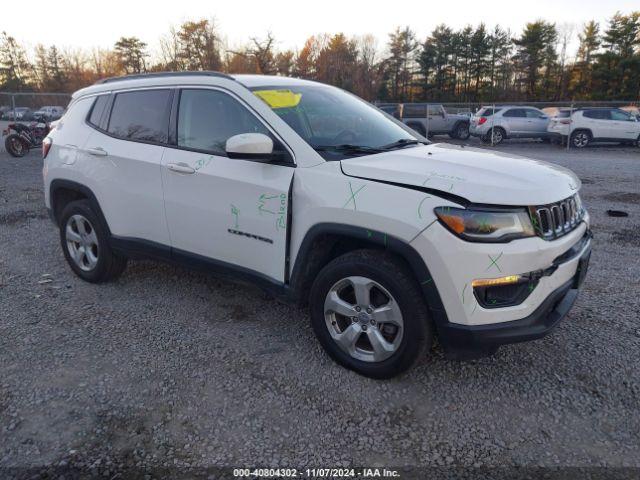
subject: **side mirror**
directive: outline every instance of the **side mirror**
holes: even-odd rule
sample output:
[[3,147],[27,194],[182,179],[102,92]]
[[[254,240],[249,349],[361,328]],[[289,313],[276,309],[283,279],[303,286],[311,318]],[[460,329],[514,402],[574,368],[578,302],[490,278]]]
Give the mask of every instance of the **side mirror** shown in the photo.
[[243,133],[231,137],[226,141],[225,150],[229,158],[248,159],[252,159],[270,161],[273,151],[273,141],[269,136],[259,133]]

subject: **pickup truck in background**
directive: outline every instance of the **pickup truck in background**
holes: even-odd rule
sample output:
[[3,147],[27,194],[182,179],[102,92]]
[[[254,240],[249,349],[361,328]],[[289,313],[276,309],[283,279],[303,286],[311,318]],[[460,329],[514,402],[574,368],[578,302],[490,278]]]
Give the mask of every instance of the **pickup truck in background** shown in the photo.
[[401,104],[398,106],[397,115],[399,119],[408,126],[424,136],[442,135],[447,134],[452,138],[465,140],[469,138],[470,134],[469,130],[470,118],[468,115],[447,113],[443,105],[439,104],[411,103],[413,104]]

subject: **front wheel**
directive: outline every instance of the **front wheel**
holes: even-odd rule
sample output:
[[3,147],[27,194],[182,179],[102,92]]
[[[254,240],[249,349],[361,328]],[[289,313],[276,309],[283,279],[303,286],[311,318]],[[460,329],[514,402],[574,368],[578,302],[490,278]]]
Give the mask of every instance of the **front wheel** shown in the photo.
[[322,269],[313,284],[310,297],[311,320],[314,331],[320,343],[331,357],[340,364],[365,376],[381,379],[391,378],[411,368],[432,345],[433,329],[421,291],[407,267],[399,260],[388,254],[371,250],[359,250],[344,255],[335,259]]
[[7,136],[5,140],[5,147],[8,153],[12,156],[17,158],[24,157],[29,151],[29,147],[25,140],[18,135],[14,133]]

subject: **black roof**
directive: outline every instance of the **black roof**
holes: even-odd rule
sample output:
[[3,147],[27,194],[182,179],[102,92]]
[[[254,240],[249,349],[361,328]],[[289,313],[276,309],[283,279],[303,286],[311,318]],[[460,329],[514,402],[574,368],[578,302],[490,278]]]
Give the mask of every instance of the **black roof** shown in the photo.
[[178,71],[174,72],[158,72],[124,75],[125,76],[110,77],[99,80],[94,84],[102,84],[128,80],[150,78],[157,78],[177,76],[183,77],[198,76],[206,76],[226,78],[234,81],[233,77],[226,74],[214,71]]

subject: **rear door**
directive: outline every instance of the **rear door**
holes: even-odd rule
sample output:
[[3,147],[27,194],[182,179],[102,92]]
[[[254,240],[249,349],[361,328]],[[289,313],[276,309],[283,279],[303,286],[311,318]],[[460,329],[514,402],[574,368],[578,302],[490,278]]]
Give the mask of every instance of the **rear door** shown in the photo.
[[168,134],[168,123],[172,90],[163,88],[120,92],[112,96],[109,104],[105,106],[104,97],[99,97],[93,108],[105,108],[105,115],[93,115],[93,110],[86,122],[96,122],[90,135],[78,153],[79,159],[88,170],[87,180],[99,201],[113,235],[130,239],[146,240],[168,245],[169,239],[164,211],[161,172],[161,160]]
[[521,108],[510,108],[503,113],[502,117],[504,120],[508,135],[514,137],[527,136],[527,129],[528,125],[525,110]]
[[174,106],[172,117],[176,133],[173,146],[166,149],[162,162],[166,214],[175,255],[211,259],[223,267],[248,270],[282,283],[285,277],[289,191],[294,172],[294,163],[266,163],[256,160],[229,158],[225,151],[226,140],[235,135],[245,133],[264,133],[280,144],[272,130],[243,102],[229,91],[213,88],[183,88]]
[[[591,131],[593,138],[611,138],[610,135],[612,134],[610,120],[609,111],[602,109],[583,110],[582,116],[584,120],[584,126]],[[578,129],[578,126],[574,127]]]

